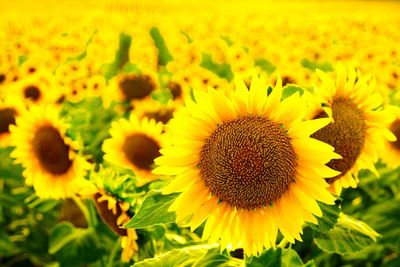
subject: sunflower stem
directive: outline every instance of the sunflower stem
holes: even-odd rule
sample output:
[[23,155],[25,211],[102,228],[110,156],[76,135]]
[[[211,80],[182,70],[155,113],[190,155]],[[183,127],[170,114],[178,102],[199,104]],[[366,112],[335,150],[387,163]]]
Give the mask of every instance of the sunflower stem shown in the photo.
[[92,227],[93,225],[93,224],[89,210],[87,206],[81,199],[75,196],[72,197],[72,198],[75,203],[79,208],[83,214],[89,227]]
[[118,249],[120,245],[121,239],[121,238],[120,236],[116,242],[115,242],[110,254],[106,267],[112,267],[113,265],[114,260]]

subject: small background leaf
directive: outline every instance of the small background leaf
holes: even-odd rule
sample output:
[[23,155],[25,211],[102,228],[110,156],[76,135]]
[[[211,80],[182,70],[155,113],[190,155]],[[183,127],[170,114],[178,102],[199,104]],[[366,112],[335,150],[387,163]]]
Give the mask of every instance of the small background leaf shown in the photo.
[[160,190],[151,190],[145,198],[142,205],[137,213],[124,227],[127,228],[135,228],[137,229],[144,228],[159,224],[175,222],[176,217],[175,213],[167,211],[168,209],[176,198],[178,194],[162,195]]
[[[375,241],[371,237],[360,231],[357,228],[351,227],[346,223],[346,224],[339,220],[339,222],[330,230],[326,232],[317,232],[314,240],[316,245],[323,250],[330,253],[337,253],[342,255],[354,253],[358,252],[372,245]],[[353,219],[356,222],[362,223],[363,222]]]

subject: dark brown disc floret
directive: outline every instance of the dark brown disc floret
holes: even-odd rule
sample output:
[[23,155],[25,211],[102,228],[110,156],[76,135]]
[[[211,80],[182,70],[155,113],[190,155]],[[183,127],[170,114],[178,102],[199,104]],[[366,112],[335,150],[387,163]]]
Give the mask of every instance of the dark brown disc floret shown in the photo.
[[65,173],[71,168],[72,162],[69,158],[70,147],[67,145],[57,129],[52,126],[43,126],[37,130],[32,141],[33,150],[41,165],[44,169],[52,174],[56,175],[60,175]]
[[400,119],[398,119],[393,122],[392,123],[390,127],[391,132],[396,136],[397,140],[395,142],[391,142],[391,144],[395,149],[400,150]]
[[257,116],[247,116],[221,123],[208,138],[202,148],[199,166],[202,178],[210,191],[222,201],[233,207],[249,210],[269,205],[279,198],[287,191],[290,184],[295,181],[296,158],[293,146],[291,144],[290,139],[281,125],[263,117]]
[[24,89],[24,97],[31,100],[36,101],[40,98],[41,94],[41,93],[40,89],[37,86],[31,85]]
[[[336,98],[332,104],[332,114],[334,122],[314,133],[311,137],[327,143],[335,148],[335,152],[342,156],[342,159],[333,159],[326,165],[337,171],[342,172],[337,176],[332,178],[326,179],[330,184],[347,173],[354,165],[362,151],[365,141],[367,128],[363,111],[358,108],[356,104],[351,101],[353,100],[342,98]],[[314,118],[323,118],[328,116],[323,110]]]
[[131,75],[124,77],[119,83],[120,88],[125,98],[125,100],[129,101],[137,99],[142,99],[148,96],[156,89],[156,85],[153,79],[148,75]]
[[0,109],[0,134],[9,132],[9,126],[15,124],[15,117],[16,113],[14,109],[8,108],[2,108],[4,109]]
[[129,161],[135,166],[140,169],[145,170],[151,170],[154,163],[154,159],[162,155],[159,152],[160,148],[159,144],[154,140],[146,135],[139,133],[126,137],[125,141],[122,148],[124,153]]

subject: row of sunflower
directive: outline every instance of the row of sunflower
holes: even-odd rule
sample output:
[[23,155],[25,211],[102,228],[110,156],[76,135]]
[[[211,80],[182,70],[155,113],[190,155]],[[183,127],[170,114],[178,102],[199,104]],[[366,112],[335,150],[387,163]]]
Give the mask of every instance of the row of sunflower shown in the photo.
[[[174,17],[139,15],[125,18],[111,9],[108,20],[101,16],[73,17],[10,18],[1,23],[0,88],[0,176],[0,263],[9,266],[194,266],[263,266],[267,264],[302,266],[380,265],[395,266],[399,263],[399,183],[396,169],[400,163],[400,110],[397,106],[400,70],[397,27],[400,23],[399,16],[345,16],[338,24],[334,16],[313,15],[308,21],[296,16],[267,18],[252,14],[215,16],[207,13],[191,16],[180,14]],[[385,19],[393,27],[379,27]]]

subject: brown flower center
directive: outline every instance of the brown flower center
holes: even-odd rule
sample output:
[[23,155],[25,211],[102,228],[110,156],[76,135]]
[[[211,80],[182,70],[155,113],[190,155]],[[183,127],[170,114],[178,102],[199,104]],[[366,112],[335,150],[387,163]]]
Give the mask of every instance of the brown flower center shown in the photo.
[[168,85],[168,87],[171,93],[174,100],[175,100],[181,97],[182,95],[182,90],[181,86],[177,83],[173,82],[169,82]]
[[391,142],[391,144],[395,149],[400,150],[400,119],[397,119],[391,124],[390,129],[392,132],[397,138],[398,139],[394,142]]
[[[342,172],[337,176],[332,178],[326,179],[329,183],[331,183],[343,176],[353,167],[361,152],[364,146],[367,128],[363,112],[357,108],[357,106],[350,99],[338,98],[333,101],[332,106],[332,114],[334,122],[314,133],[311,137],[329,144],[335,148],[335,152],[342,156],[342,159],[333,159],[326,165],[337,171]],[[321,118],[328,117],[326,113],[322,111],[314,118]]]
[[169,120],[173,118],[173,110],[169,109],[161,109],[155,112],[147,112],[143,115],[146,117],[150,119],[154,119],[157,122],[163,122],[161,123],[166,124],[170,121]]
[[69,158],[69,153],[70,147],[65,143],[58,130],[51,126],[43,126],[37,130],[33,139],[32,143],[34,152],[43,168],[49,172],[55,175],[60,175],[66,173],[72,165],[72,162]]
[[156,86],[153,80],[150,76],[146,75],[135,75],[133,76],[128,76],[124,78],[124,79],[120,81],[119,85],[125,98],[125,100],[129,101],[135,99],[142,99],[150,95],[155,88]]
[[151,170],[154,163],[154,159],[161,155],[159,151],[160,147],[156,141],[149,137],[143,134],[134,134],[126,138],[123,147],[123,151],[128,159],[132,164],[140,169],[147,170]]
[[272,203],[281,197],[288,189],[289,183],[294,182],[296,163],[296,158],[294,150],[287,135],[280,125],[263,117],[255,116],[248,116],[235,119],[219,125],[206,141],[202,149],[199,166],[203,180],[213,194],[233,207],[249,209],[259,208]]
[[0,134],[3,133],[8,133],[9,131],[9,127],[10,125],[15,124],[15,117],[16,113],[14,109],[8,108],[3,108],[5,109],[0,109]]
[[99,203],[98,199],[102,196],[99,192],[94,195],[95,204],[96,202],[96,207],[101,218],[114,232],[120,236],[126,236],[127,234],[127,230],[119,227],[117,223],[118,218],[122,213],[122,211],[117,202],[116,207],[116,214],[114,214],[111,209],[110,211],[108,208],[108,201],[103,201]]
[[39,88],[33,85],[29,86],[24,89],[24,95],[26,99],[30,99],[34,101],[38,100],[40,98],[41,94]]
[[4,74],[0,74],[0,84],[1,84],[5,81],[6,77]]

